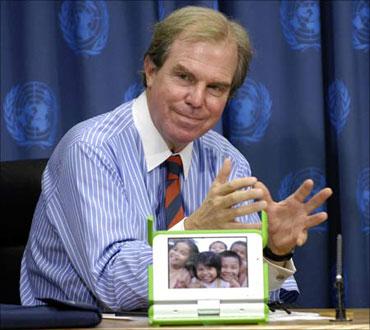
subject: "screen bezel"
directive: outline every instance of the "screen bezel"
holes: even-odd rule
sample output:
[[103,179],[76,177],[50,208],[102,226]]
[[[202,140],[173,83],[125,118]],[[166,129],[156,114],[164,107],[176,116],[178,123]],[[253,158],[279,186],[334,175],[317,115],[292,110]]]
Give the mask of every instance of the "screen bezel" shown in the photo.
[[[180,232],[176,233],[166,232],[160,232],[155,235],[153,241],[153,300],[159,302],[159,301],[176,302],[180,301],[185,302],[190,302],[208,299],[213,299],[225,301],[244,300],[260,300],[264,294],[264,279],[263,266],[262,243],[262,236],[258,233],[207,233],[203,232],[199,233],[190,233]],[[220,240],[223,238],[238,238],[245,237],[247,241],[248,279],[248,286],[236,288],[190,288],[180,289],[168,287],[169,274],[168,259],[168,243],[169,239],[188,238],[204,238],[216,238]]]

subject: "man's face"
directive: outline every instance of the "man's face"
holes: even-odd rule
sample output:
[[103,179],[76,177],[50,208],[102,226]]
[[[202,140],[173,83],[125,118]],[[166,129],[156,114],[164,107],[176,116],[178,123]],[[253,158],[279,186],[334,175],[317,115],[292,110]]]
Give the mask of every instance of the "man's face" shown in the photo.
[[237,49],[235,43],[229,41],[213,42],[191,42],[177,39],[171,46],[167,59],[159,70],[147,56],[144,65],[147,83],[147,94],[149,110],[154,124],[172,151],[179,151],[192,141],[205,133],[215,125],[221,116],[227,101],[237,64]]

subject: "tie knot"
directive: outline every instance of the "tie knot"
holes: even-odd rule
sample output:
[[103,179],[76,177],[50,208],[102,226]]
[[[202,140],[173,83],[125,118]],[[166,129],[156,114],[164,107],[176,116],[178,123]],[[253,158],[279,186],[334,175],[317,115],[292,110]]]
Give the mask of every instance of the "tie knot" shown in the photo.
[[181,157],[178,155],[172,155],[166,160],[167,172],[173,174],[177,176],[181,173],[182,169],[182,164]]

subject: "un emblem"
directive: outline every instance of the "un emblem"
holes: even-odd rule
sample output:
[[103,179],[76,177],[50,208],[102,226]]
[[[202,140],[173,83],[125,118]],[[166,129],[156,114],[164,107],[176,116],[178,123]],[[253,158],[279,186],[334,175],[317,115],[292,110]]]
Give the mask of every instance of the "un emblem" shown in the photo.
[[227,108],[230,121],[230,138],[233,140],[240,140],[240,142],[247,145],[258,142],[263,137],[268,126],[271,115],[271,109],[272,103],[270,95],[268,91],[264,85],[256,82],[248,78],[239,89],[236,94],[229,102]]
[[16,85],[7,93],[3,106],[5,123],[8,131],[18,145],[28,147],[37,146],[43,148],[53,147],[56,136],[57,112],[57,105],[55,97],[51,89],[44,83],[36,81],[32,81],[22,85]]
[[123,98],[123,102],[127,102],[137,97],[144,91],[144,87],[142,83],[140,83],[136,82],[129,86],[125,92]]
[[65,40],[71,49],[77,54],[81,55],[92,56],[100,54],[106,45],[108,39],[109,25],[109,18],[106,3],[102,1],[63,1],[59,15],[60,26]]
[[329,116],[331,124],[335,129],[338,135],[342,131],[347,121],[348,116],[350,112],[351,98],[349,94],[348,90],[344,82],[340,80],[336,80],[330,84],[328,89],[327,102],[329,112]]
[[359,173],[357,183],[356,196],[358,208],[361,215],[362,225],[362,230],[367,234],[369,234],[370,224],[370,185],[369,180],[370,172],[370,168],[365,168]]
[[[310,194],[307,198],[307,200],[310,198],[326,186],[326,181],[325,177],[323,173],[319,168],[313,167],[309,167],[303,169],[296,173],[290,173],[283,178],[280,184],[278,192],[278,197],[280,201],[286,198],[290,195],[302,184],[305,179],[311,179],[315,182],[314,187]],[[310,229],[310,230],[319,232],[323,232],[327,231],[327,223],[325,222],[321,224]],[[325,211],[327,206],[323,205],[316,209],[314,213]]]
[[353,3],[354,8],[353,9],[353,14],[352,25],[353,29],[352,36],[352,42],[354,49],[361,50],[366,52],[369,51],[369,34],[370,10],[369,1],[358,1]]
[[286,40],[293,50],[298,50],[302,51],[310,48],[319,49],[320,47],[320,10],[318,2],[313,0],[307,1],[300,1],[282,0],[280,7],[280,18],[283,34]]

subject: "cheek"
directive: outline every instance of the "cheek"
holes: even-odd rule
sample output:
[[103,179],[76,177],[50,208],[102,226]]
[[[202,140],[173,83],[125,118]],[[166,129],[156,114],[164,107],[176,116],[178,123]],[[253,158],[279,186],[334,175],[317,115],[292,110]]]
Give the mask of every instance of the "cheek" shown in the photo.
[[236,269],[236,268],[232,270],[232,273],[236,275],[240,274],[239,273],[239,268]]
[[213,120],[211,121],[216,121],[221,117],[223,110],[223,108],[208,108],[209,114],[209,119]]
[[219,117],[222,113],[226,105],[226,99],[211,99],[213,100],[208,100],[206,103],[206,105],[212,117]]
[[156,95],[158,98],[158,102],[163,104],[164,103],[172,103],[183,100],[186,94],[186,92],[181,88],[175,86],[174,84],[167,83],[159,86],[156,91]]

